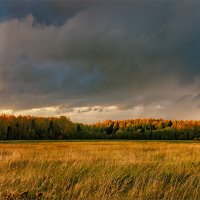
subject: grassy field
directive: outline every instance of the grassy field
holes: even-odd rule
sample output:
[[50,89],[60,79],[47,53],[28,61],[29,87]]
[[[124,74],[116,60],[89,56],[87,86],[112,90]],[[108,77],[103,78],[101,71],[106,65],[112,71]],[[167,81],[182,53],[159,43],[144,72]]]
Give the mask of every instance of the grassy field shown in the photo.
[[96,141],[72,142],[43,142],[25,143],[21,142],[17,143],[0,143],[0,199],[62,199],[105,200],[109,199],[118,200],[126,199],[147,200],[171,199],[176,200],[180,199],[191,200],[200,200],[200,143],[191,143],[147,142],[134,142]]

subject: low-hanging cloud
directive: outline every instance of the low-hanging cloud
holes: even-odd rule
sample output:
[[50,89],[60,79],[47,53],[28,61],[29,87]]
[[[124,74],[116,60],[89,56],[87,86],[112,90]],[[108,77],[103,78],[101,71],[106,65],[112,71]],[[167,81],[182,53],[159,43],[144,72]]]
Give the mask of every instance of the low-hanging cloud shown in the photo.
[[[31,12],[22,17],[16,17],[0,22],[0,108],[5,109],[21,110],[52,106],[66,107],[71,110],[75,107],[109,106],[116,105],[120,110],[132,109],[141,104],[147,108],[159,106],[165,107],[162,111],[163,115],[169,117],[185,117],[186,113],[180,110],[192,104],[192,110],[198,109],[199,105],[198,99],[200,80],[199,56],[200,44],[199,38],[200,30],[199,22],[200,14],[197,2],[183,2],[175,3],[171,2],[138,3],[128,2],[115,5],[111,3],[107,6],[103,4],[97,4],[76,8],[72,15],[68,16],[63,23],[41,23]],[[189,96],[194,94],[194,98],[184,98]]]

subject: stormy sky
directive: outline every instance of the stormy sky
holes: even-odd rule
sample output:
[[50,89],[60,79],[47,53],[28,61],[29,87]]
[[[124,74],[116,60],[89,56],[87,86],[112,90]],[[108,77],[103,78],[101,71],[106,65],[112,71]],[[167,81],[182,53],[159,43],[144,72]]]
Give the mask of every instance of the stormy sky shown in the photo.
[[26,0],[22,1],[0,1],[0,113],[17,114],[27,114],[43,116],[53,116],[68,115],[73,121],[86,122],[91,122],[108,119],[147,118],[188,119],[200,119],[200,1],[194,1],[89,1],[37,1]]

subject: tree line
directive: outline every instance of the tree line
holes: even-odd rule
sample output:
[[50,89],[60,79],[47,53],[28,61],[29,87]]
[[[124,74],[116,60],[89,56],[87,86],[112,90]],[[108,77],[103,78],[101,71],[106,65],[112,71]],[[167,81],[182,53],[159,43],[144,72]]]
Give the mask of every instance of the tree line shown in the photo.
[[0,115],[0,140],[28,140],[55,139],[53,140],[62,139],[129,139],[152,140],[200,140],[200,121],[188,120],[174,120],[152,119],[141,119],[119,120],[113,121],[109,120],[92,124],[73,123],[69,118],[64,116],[56,117],[45,117],[23,116],[18,116],[8,115],[2,114],[4,115]]

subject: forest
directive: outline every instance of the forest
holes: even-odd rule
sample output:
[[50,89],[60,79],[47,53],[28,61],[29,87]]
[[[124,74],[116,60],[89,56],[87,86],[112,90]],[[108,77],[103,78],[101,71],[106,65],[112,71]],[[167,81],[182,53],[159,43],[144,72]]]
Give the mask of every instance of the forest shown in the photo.
[[0,140],[45,140],[78,139],[123,139],[146,140],[200,140],[200,121],[188,120],[175,120],[153,119],[140,119],[118,120],[115,121],[109,120],[102,122],[98,122],[94,124],[73,123],[67,116],[53,117],[17,116],[12,115],[8,115],[2,114],[0,117]]

